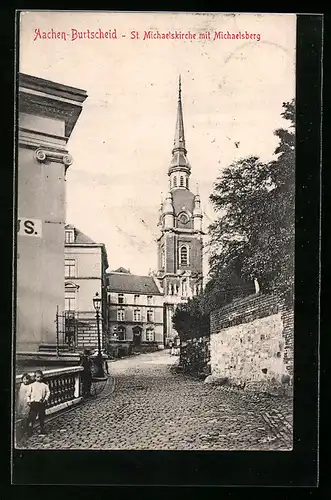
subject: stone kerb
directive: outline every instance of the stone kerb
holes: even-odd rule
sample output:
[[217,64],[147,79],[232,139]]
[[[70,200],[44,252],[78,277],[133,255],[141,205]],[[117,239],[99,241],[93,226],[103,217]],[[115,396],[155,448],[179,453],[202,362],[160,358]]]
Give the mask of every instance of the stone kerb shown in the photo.
[[211,368],[211,377],[206,379],[206,383],[223,384],[249,389],[277,393],[291,392],[293,373],[293,337],[294,331],[293,316],[293,309],[281,303],[276,295],[254,295],[245,298],[236,300],[211,314],[210,362]]

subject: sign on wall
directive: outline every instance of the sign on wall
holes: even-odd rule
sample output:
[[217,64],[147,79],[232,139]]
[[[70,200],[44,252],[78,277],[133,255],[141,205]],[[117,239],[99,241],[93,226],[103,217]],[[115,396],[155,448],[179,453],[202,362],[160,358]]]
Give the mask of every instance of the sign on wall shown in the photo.
[[17,234],[21,236],[25,236],[40,237],[42,236],[42,221],[38,219],[27,218],[19,217],[17,223]]

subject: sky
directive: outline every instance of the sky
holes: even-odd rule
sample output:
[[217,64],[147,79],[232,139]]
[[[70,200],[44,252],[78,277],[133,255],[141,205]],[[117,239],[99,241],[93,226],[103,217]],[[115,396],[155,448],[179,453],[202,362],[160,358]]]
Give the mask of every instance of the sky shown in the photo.
[[[277,140],[272,131],[288,125],[281,117],[282,103],[295,97],[295,68],[296,16],[291,14],[137,13],[127,12],[64,12],[31,11],[21,13],[20,26],[19,70],[25,73],[86,90],[88,97],[68,143],[68,149],[74,160],[67,172],[67,195],[66,222],[74,225],[91,238],[106,245],[110,271],[122,266],[139,275],[156,269],[156,245],[158,213],[161,199],[168,191],[168,173],[175,130],[179,73],[182,80],[182,98],[187,156],[192,168],[190,187],[193,192],[198,188],[204,213],[204,230],[217,217],[209,201],[214,182],[224,169],[237,159],[255,154],[265,161],[272,159]],[[72,29],[83,32],[100,30],[116,32],[117,39],[71,39]],[[196,39],[143,39],[145,30],[163,33],[171,32],[196,33]],[[259,39],[213,39],[215,32],[260,34]],[[51,30],[67,33],[65,38],[49,39],[35,38],[36,30],[47,33]],[[204,254],[204,273],[208,271],[208,250]],[[210,32],[210,40],[199,40],[200,33]],[[139,32],[139,39],[131,39],[131,31]]]

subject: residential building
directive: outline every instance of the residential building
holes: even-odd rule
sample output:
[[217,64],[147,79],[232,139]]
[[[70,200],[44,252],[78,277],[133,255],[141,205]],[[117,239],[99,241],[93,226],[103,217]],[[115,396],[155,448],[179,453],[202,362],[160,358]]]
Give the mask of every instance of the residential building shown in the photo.
[[136,350],[153,350],[164,348],[163,337],[163,294],[159,287],[157,280],[152,276],[142,276],[131,274],[130,271],[123,268],[120,268],[108,274],[108,315],[110,338],[111,343],[119,343],[123,346],[130,347]]
[[66,196],[65,183],[66,172],[73,160],[67,151],[67,144],[82,110],[82,105],[87,96],[85,91],[26,74],[20,73],[18,80],[18,147],[16,160],[17,164],[17,219],[16,320],[16,353],[37,352],[41,345],[56,342],[56,315],[57,307],[64,309],[63,265],[64,259],[64,236]]
[[184,126],[181,93],[181,81],[179,78],[179,86],[177,116],[174,144],[172,151],[172,159],[168,170],[169,182],[169,191],[160,208],[158,226],[160,234],[157,240],[158,252],[158,266],[157,277],[164,294],[164,333],[166,346],[175,337],[176,333],[172,323],[172,318],[176,305],[181,304],[202,291],[203,281],[203,238],[202,221],[203,217],[199,193],[193,194],[190,188],[190,181],[191,167],[187,158],[187,152],[185,142]]
[[[65,264],[64,268],[65,280],[65,301],[64,308],[66,320],[66,326],[65,333],[74,336],[75,345],[79,348],[96,348],[98,344],[98,338],[96,318],[96,312],[93,306],[93,298],[96,293],[102,298],[99,324],[101,344],[102,348],[107,334],[108,326],[107,303],[107,290],[106,271],[109,266],[105,244],[95,242],[73,225],[67,224],[65,228]],[[68,324],[71,330],[68,332]]]

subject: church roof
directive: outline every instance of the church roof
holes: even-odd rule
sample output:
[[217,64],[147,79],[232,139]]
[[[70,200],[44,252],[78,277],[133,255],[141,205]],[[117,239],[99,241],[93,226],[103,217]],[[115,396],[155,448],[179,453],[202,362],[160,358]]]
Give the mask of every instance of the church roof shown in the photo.
[[113,272],[116,273],[123,273],[130,274],[130,270],[125,269],[124,267],[121,267],[117,269]]
[[193,193],[187,189],[174,189],[172,192],[172,196],[174,211],[176,215],[183,211],[187,210],[193,213],[194,205],[194,199],[195,197]]
[[126,273],[122,272],[115,272],[107,273],[107,280],[108,286],[110,291],[115,292],[122,293],[135,293],[145,295],[162,295],[155,282],[153,276],[144,276],[134,275],[128,272]]

